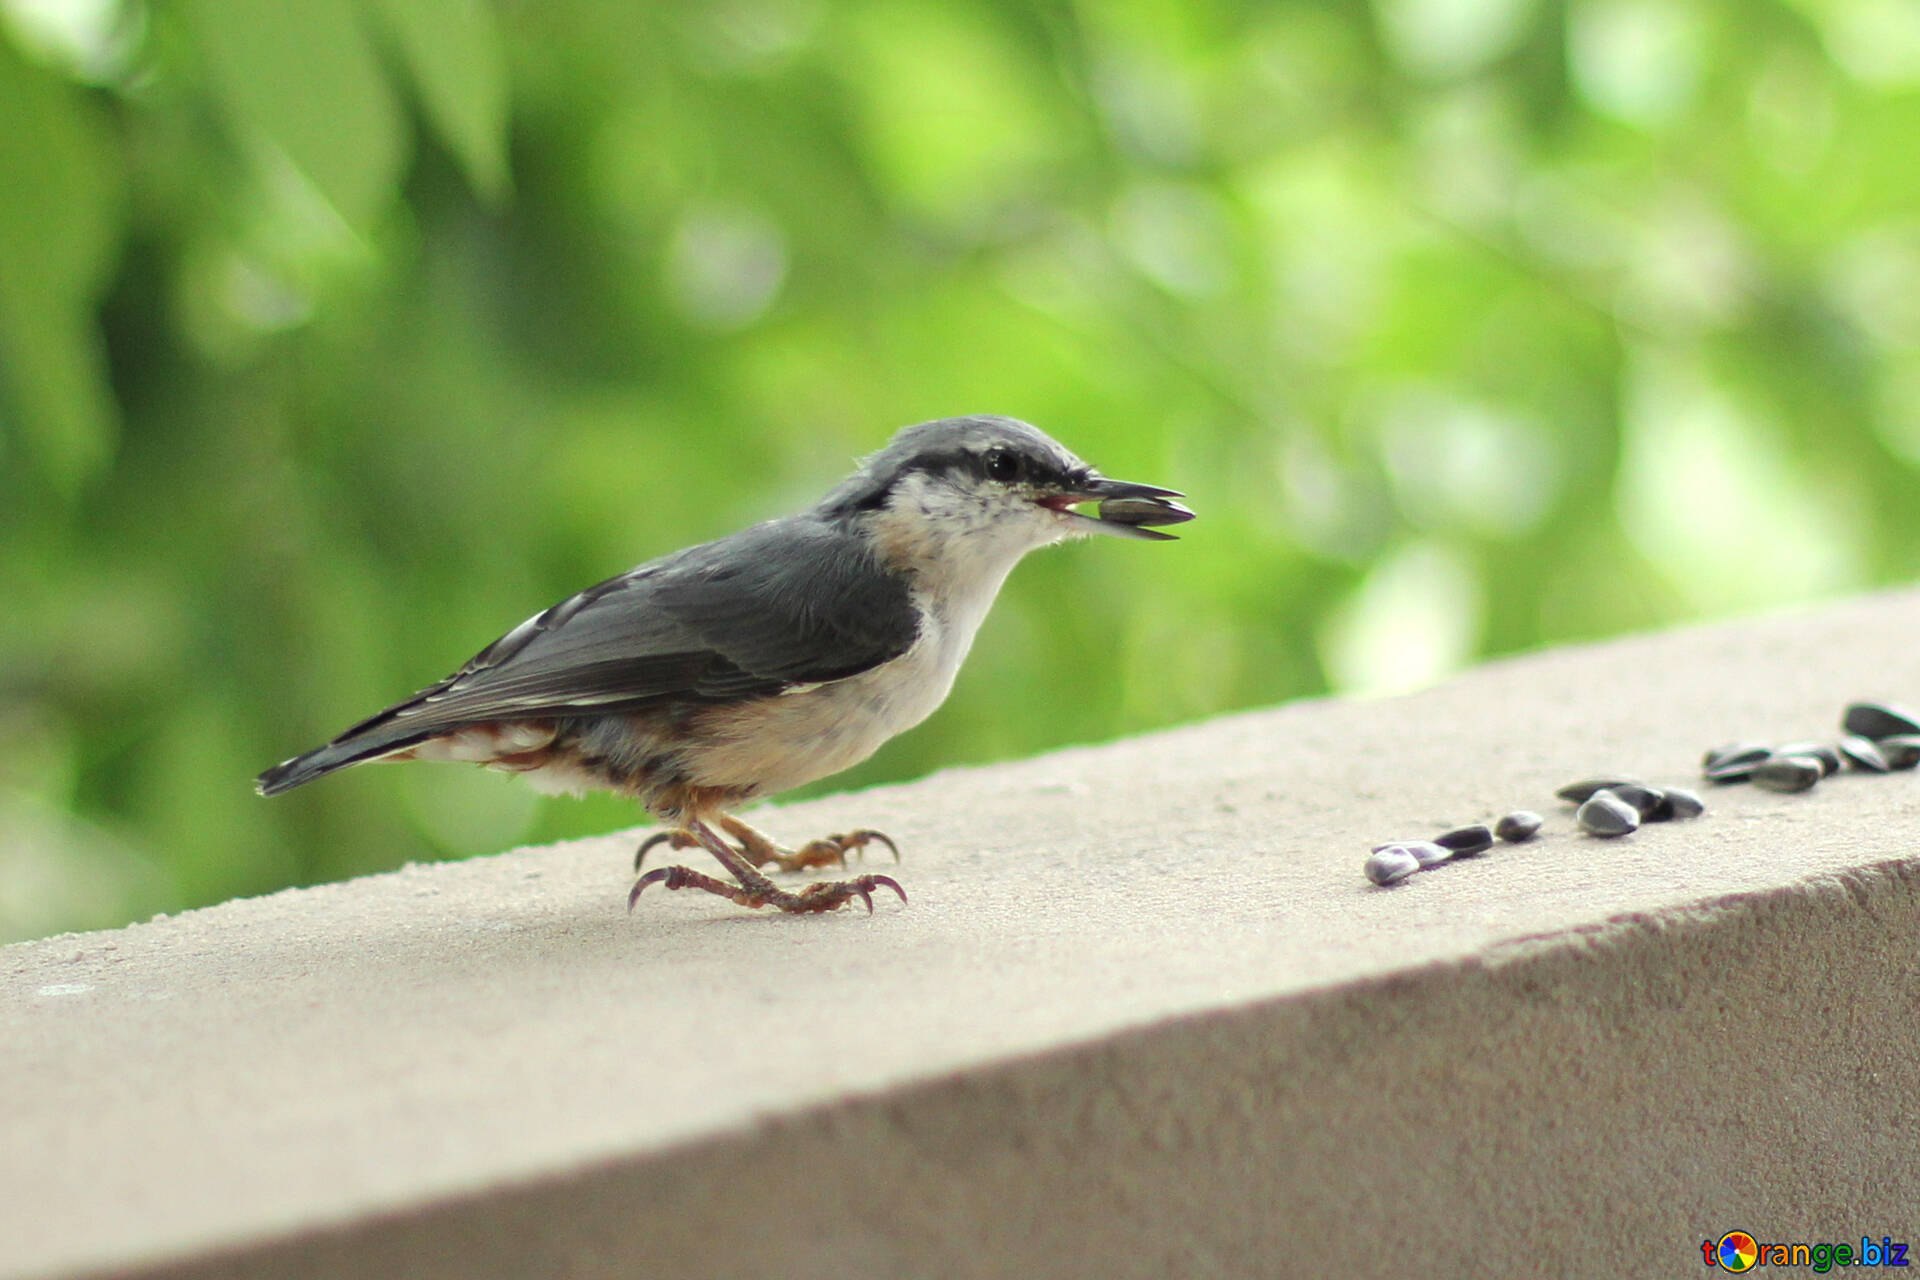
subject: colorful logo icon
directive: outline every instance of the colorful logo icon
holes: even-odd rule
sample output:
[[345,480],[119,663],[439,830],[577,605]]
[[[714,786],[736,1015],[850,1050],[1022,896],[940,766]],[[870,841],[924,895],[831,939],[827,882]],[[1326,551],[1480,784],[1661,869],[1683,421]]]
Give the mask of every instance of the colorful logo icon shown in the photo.
[[1746,1272],[1757,1264],[1759,1252],[1758,1245],[1752,1236],[1742,1231],[1731,1231],[1721,1236],[1715,1248],[1715,1261],[1724,1269],[1731,1272]]

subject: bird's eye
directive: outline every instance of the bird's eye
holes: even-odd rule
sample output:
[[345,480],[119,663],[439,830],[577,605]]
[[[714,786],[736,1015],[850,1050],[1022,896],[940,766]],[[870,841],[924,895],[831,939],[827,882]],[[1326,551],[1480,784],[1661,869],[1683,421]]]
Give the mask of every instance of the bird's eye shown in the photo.
[[997,447],[988,451],[985,456],[985,467],[988,477],[994,481],[1002,483],[1010,483],[1020,478],[1024,470],[1021,457],[1009,450]]

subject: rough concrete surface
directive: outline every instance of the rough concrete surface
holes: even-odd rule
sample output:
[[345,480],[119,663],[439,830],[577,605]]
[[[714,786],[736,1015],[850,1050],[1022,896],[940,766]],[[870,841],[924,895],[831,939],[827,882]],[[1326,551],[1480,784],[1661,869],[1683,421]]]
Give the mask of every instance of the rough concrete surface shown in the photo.
[[[760,813],[760,822],[790,840],[871,823],[899,838],[912,905],[802,919],[748,913],[704,894],[655,892],[625,913],[633,833],[275,894],[107,933],[67,935],[0,951],[0,1274],[554,1276],[743,1275],[1698,1274],[1701,1240],[1736,1227],[1780,1241],[1920,1237],[1920,774],[1834,777],[1806,796],[1710,789],[1708,816],[1608,842],[1576,836],[1553,787],[1603,770],[1685,781],[1717,740],[1834,737],[1841,704],[1857,695],[1920,703],[1920,594],[1903,592],[1789,615],[1519,657],[1403,700],[1301,703],[1141,738]],[[1368,845],[1517,808],[1549,814],[1542,838],[1375,890],[1359,874]],[[352,776],[323,784],[352,805]]]

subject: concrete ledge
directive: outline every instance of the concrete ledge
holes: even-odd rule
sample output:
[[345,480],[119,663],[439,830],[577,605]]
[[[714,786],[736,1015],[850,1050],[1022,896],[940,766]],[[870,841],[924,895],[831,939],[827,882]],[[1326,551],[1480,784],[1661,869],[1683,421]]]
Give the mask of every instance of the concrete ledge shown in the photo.
[[[1408,700],[1302,705],[763,814],[789,838],[873,823],[900,838],[913,906],[809,920],[748,915],[708,897],[661,895],[624,915],[631,834],[281,894],[111,932],[0,949],[0,1275],[347,1276],[1335,1273],[1671,1273],[1700,1266],[1700,1240],[1738,1226],[1765,1240],[1912,1239],[1919,1202],[1920,774],[1834,778],[1806,796],[1716,790],[1708,817],[1607,843],[1576,837],[1552,787],[1609,768],[1683,780],[1713,740],[1832,735],[1840,704],[1859,695],[1920,703],[1920,594],[1500,662]],[[1367,844],[1523,806],[1551,814],[1542,839],[1376,891],[1358,876]]]

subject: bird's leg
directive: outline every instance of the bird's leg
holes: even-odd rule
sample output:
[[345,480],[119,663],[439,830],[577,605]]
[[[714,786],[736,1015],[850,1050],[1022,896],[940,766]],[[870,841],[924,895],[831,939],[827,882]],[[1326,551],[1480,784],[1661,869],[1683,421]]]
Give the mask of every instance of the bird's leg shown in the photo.
[[653,833],[638,846],[634,859],[634,870],[637,874],[642,870],[647,856],[655,847],[664,843],[673,851],[704,847],[696,836],[687,828],[670,828]]
[[731,815],[718,815],[719,825],[737,841],[744,856],[757,867],[776,865],[782,870],[791,871],[820,866],[845,866],[847,853],[875,842],[883,844],[893,853],[896,864],[901,858],[893,840],[879,831],[864,829],[814,840],[796,850],[785,849],[763,833]]
[[748,907],[773,906],[788,913],[813,913],[834,910],[857,896],[872,912],[872,892],[879,887],[893,890],[905,903],[907,894],[895,880],[883,875],[866,874],[843,881],[814,882],[795,894],[780,888],[700,819],[690,819],[683,830],[720,862],[739,884],[733,885],[679,865],[649,871],[638,879],[629,896],[630,911],[648,885],[663,882],[668,889],[695,888],[721,896]]

